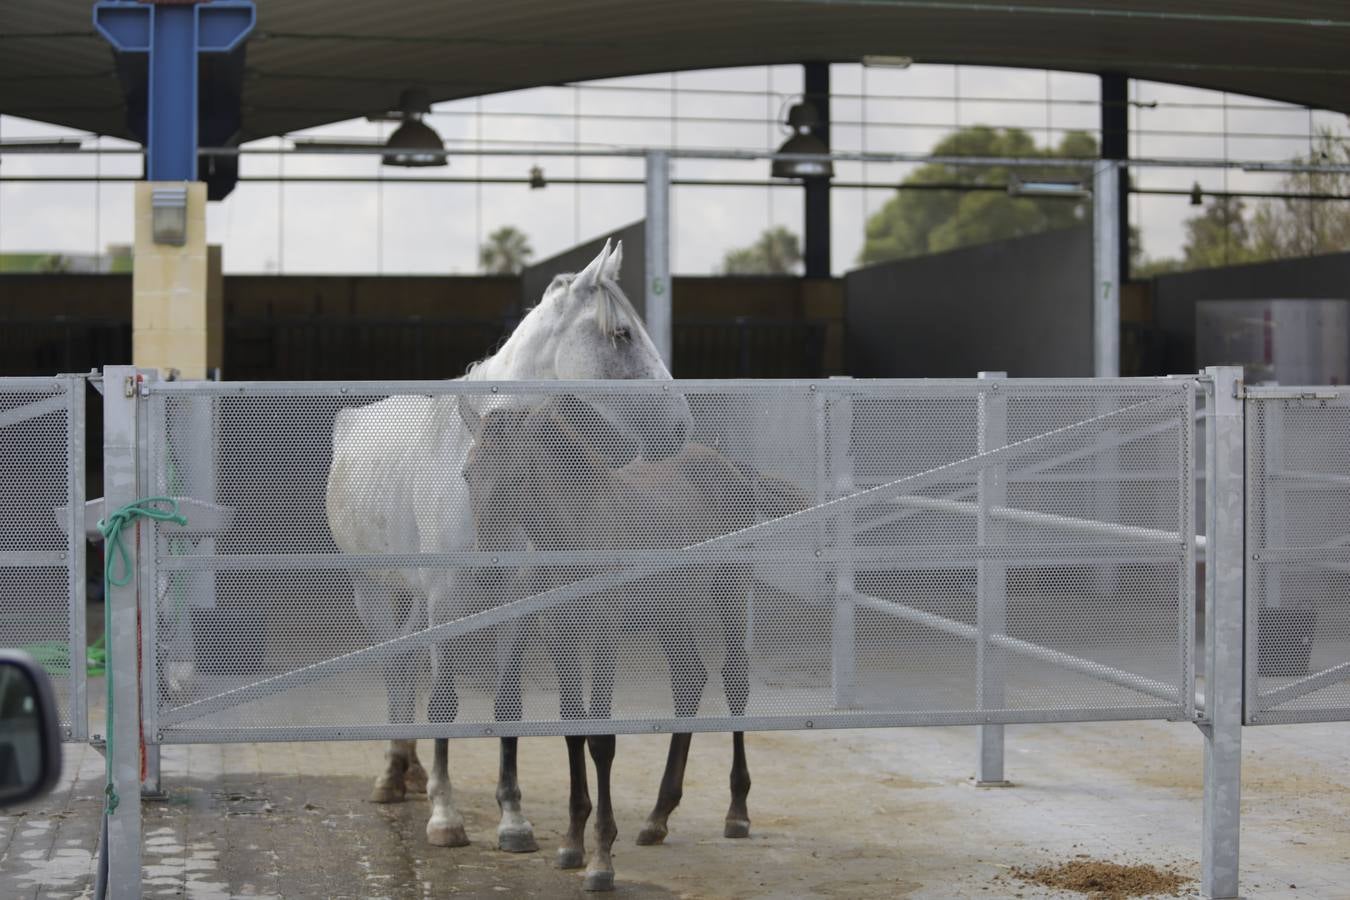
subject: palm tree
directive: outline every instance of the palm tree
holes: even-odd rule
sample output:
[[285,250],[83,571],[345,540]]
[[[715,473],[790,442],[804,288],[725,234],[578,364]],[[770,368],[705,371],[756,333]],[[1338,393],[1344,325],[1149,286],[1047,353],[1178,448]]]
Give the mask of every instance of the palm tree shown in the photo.
[[488,235],[487,239],[480,249],[480,265],[486,274],[511,275],[519,274],[533,254],[527,236],[513,226],[507,225],[499,228]]

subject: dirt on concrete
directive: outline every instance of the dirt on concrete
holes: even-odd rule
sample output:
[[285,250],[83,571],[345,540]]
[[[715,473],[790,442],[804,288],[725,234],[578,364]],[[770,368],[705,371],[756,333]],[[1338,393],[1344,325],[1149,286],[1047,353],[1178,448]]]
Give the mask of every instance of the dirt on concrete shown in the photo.
[[[823,897],[857,900],[991,898],[1084,899],[1068,887],[1012,878],[1014,865],[1029,872],[1074,861],[1145,864],[1194,879],[1199,876],[1202,740],[1194,726],[1162,723],[1021,726],[1007,729],[1007,771],[1016,786],[985,790],[970,786],[976,746],[973,728],[758,733],[749,735],[751,837],[739,841],[723,838],[731,752],[729,736],[700,734],[694,738],[684,796],[665,846],[636,847],[634,839],[654,799],[669,742],[662,735],[620,736],[614,770],[617,900],[770,900]],[[452,849],[427,845],[425,795],[384,806],[367,800],[384,752],[380,743],[170,745],[164,748],[164,798],[144,802],[145,898],[321,900],[439,900],[446,897],[585,898],[579,872],[558,870],[553,853],[566,827],[567,760],[561,739],[531,738],[520,741],[521,782],[541,850],[528,855],[495,849],[497,746],[494,740],[453,741],[450,761],[456,801],[466,818],[472,846]],[[1332,723],[1244,732],[1243,894],[1261,900],[1344,899],[1350,878],[1350,818],[1345,817],[1345,777],[1350,724]],[[90,895],[103,782],[102,758],[88,747],[68,745],[66,774],[58,791],[25,808],[0,810],[0,900],[72,900]],[[1196,897],[1199,884],[1189,880],[1174,890]]]
[[1090,900],[1126,900],[1130,898],[1150,896],[1178,896],[1194,880],[1170,868],[1161,868],[1144,864],[1128,865],[1080,857],[1063,863],[1032,868],[1014,867],[1011,871],[1011,877],[1041,886],[1087,894]]

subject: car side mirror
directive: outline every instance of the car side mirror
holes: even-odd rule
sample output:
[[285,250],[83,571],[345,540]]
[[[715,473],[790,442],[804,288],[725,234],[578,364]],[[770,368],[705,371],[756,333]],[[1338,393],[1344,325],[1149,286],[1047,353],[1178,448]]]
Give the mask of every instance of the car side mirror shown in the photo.
[[59,715],[51,680],[45,671],[27,654],[11,651],[0,651],[0,808],[34,799],[46,793],[54,786],[60,775],[62,754],[58,721]]

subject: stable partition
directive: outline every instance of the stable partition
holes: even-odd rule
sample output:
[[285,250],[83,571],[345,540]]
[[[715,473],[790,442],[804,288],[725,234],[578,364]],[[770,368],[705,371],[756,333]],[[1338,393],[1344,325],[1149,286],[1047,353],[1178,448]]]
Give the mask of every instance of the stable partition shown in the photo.
[[[142,494],[180,497],[189,522],[144,525],[142,571],[148,583],[145,730],[152,743],[958,724],[1194,717],[1194,380],[856,381],[812,382],[262,384],[148,382],[141,387]],[[979,426],[998,409],[999,439]]]
[[[1193,720],[1206,736],[1203,889],[1209,897],[1236,897],[1243,664],[1243,444],[1240,370],[1216,368],[1200,378],[1132,379],[852,381],[238,383],[163,382],[127,366],[105,373],[105,470],[109,505],[152,496],[172,498],[187,521],[145,520],[122,540],[137,578],[111,588],[113,702],[118,714],[108,750],[114,797],[132,795],[166,743],[833,728],[982,724],[981,775],[995,771],[1003,724],[1141,719]],[[140,805],[121,802],[107,816],[113,896],[136,897],[140,868]],[[1204,641],[1195,632],[1197,560],[1207,560]],[[1196,515],[1197,460],[1204,459],[1205,507]],[[1197,644],[1205,651],[1206,692],[1196,694]]]
[[60,709],[60,729],[65,741],[87,738],[87,700],[85,532],[85,377],[61,375],[44,378],[0,378],[0,647],[22,650],[32,655],[52,677]]
[[1246,539],[1248,552],[1246,589],[1247,609],[1246,722],[1255,724],[1350,720],[1350,387],[1258,387],[1246,391],[1247,475]]

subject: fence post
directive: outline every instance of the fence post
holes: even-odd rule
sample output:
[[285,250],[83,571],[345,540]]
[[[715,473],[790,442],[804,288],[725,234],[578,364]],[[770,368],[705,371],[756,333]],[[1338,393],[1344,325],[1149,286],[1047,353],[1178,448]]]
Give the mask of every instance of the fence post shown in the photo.
[[1199,726],[1205,738],[1203,822],[1201,865],[1203,895],[1211,899],[1239,897],[1240,782],[1244,647],[1244,433],[1241,367],[1207,367],[1205,371],[1213,380],[1213,404],[1207,427],[1207,546],[1205,721]]
[[[107,761],[117,802],[107,819],[108,897],[112,900],[137,900],[141,895],[141,809],[140,805],[141,725],[139,712],[140,682],[138,668],[138,621],[137,532],[132,530],[121,537],[130,558],[128,583],[122,586],[107,584],[105,600],[110,609],[110,631],[107,637],[111,706],[108,712]],[[104,448],[105,517],[138,498],[137,434],[138,374],[133,366],[111,366],[104,368]],[[114,548],[105,546],[105,553],[112,554]]]
[[[857,631],[856,606],[853,600],[855,584],[853,557],[855,512],[850,511],[838,515],[834,540],[836,558],[835,569],[836,589],[832,630],[832,680],[835,709],[850,709],[856,706],[857,665],[856,654]],[[852,402],[850,394],[831,392],[823,399],[817,394],[823,438],[825,501],[847,496],[855,491],[850,446],[852,430]]]
[[645,314],[647,331],[668,368],[673,369],[671,280],[670,275],[670,162],[668,150],[649,150],[646,155],[645,188],[646,215],[645,220]]
[[1094,315],[1094,374],[1098,377],[1119,377],[1120,327],[1120,226],[1119,210],[1122,167],[1118,161],[1102,159],[1094,163],[1093,203],[1094,249],[1093,311]]
[[70,530],[67,536],[68,572],[68,586],[71,606],[69,610],[69,700],[70,730],[63,738],[72,741],[87,741],[89,723],[87,698],[87,595],[86,572],[88,538],[85,521],[86,481],[86,401],[87,383],[85,375],[62,375],[68,392],[67,449],[67,502],[70,513]]
[[[1004,634],[1006,627],[1006,565],[999,560],[983,559],[977,565],[977,620],[978,630],[976,667],[978,710],[1001,709],[1005,704],[1006,652],[990,646],[988,636]],[[979,379],[994,382],[978,394],[978,452],[985,453],[1007,445],[1007,391],[1000,391],[1000,381],[1007,378],[1007,372],[979,372]],[[1007,464],[1001,462],[985,466],[979,470],[977,486],[978,496],[977,542],[980,546],[1004,543],[1007,525],[990,518],[990,507],[1005,505],[1007,494]],[[1009,787],[1004,770],[1004,724],[984,724],[979,726],[979,748],[976,785],[982,787]]]
[[[154,719],[159,702],[157,654],[159,643],[158,623],[159,606],[157,590],[147,590],[142,594],[140,619],[143,662],[141,668],[141,738],[144,755],[142,767],[141,796],[148,799],[161,799],[165,796],[162,788],[160,746],[156,739]],[[144,414],[145,406],[141,401],[136,421],[137,475],[146,479],[137,488],[144,493],[163,494],[176,492],[162,490],[157,477],[139,467],[140,449],[149,447],[148,422]],[[156,582],[151,564],[155,549],[138,556],[139,575],[142,584],[155,586]],[[150,369],[139,372],[140,386],[158,380],[158,370]]]

